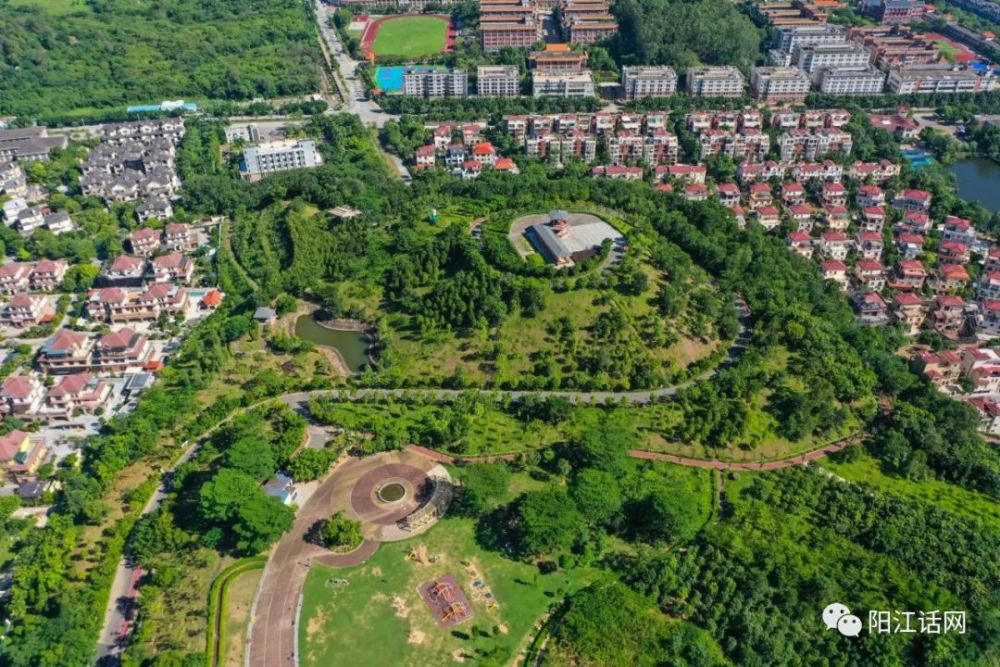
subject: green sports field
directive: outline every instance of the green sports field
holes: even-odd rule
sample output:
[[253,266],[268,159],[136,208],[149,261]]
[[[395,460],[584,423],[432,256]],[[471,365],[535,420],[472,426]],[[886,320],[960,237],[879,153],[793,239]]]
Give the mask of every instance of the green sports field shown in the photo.
[[445,48],[448,28],[448,22],[441,17],[429,16],[400,16],[385,20],[379,26],[372,45],[375,56],[390,57],[415,58],[427,56],[441,52]]

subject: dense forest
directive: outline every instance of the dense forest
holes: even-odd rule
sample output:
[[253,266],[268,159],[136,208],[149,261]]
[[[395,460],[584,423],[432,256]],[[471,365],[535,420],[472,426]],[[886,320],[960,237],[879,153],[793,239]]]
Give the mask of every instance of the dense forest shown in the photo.
[[692,2],[677,0],[619,0],[612,9],[619,23],[619,31],[611,40],[611,53],[621,64],[663,64],[675,66],[682,71],[699,64],[714,65],[733,65],[746,69],[756,63],[762,35],[747,16],[735,4],[721,0],[699,0]]
[[308,94],[318,90],[321,60],[309,6],[301,0],[267,0],[250,4],[238,0],[135,2],[120,0],[92,0],[88,2],[2,2],[0,8],[0,113],[37,118],[74,109],[155,103],[174,98],[244,99]]

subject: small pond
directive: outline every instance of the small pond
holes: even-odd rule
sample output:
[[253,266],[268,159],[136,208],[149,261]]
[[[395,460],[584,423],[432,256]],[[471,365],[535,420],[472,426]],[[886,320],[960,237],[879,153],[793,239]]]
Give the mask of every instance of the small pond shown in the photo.
[[295,322],[295,335],[303,339],[311,341],[318,346],[332,348],[338,351],[351,372],[358,372],[368,361],[369,342],[367,336],[361,331],[334,329],[323,325],[318,322],[310,315],[302,315]]
[[978,202],[992,212],[1000,211],[1000,164],[986,158],[979,157],[964,159],[956,162],[948,169],[956,177],[958,195],[964,199]]

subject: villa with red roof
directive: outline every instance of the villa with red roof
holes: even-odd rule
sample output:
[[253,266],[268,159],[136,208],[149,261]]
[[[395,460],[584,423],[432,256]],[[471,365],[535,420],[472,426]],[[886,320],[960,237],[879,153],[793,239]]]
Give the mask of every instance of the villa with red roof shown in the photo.
[[881,233],[874,231],[861,230],[856,234],[855,241],[855,248],[862,258],[866,259],[877,260],[881,257],[884,247],[884,241]]
[[883,265],[878,261],[874,259],[861,259],[854,265],[854,273],[855,279],[859,287],[875,291],[881,291],[886,285],[885,271]]
[[0,469],[10,476],[16,479],[19,475],[33,474],[42,463],[48,450],[44,439],[32,439],[29,433],[19,430],[15,430],[0,437]]
[[937,269],[934,277],[930,285],[932,290],[937,293],[954,292],[964,289],[970,283],[970,278],[964,266],[957,264],[941,264]]
[[54,311],[51,306],[49,297],[40,294],[16,293],[0,311],[0,322],[17,327],[33,326],[54,315]]
[[174,282],[187,283],[192,279],[194,271],[194,262],[187,256],[175,252],[152,259],[153,278],[156,283]]
[[95,342],[86,334],[62,329],[51,338],[41,347],[37,361],[40,367],[48,373],[67,373],[88,370],[90,355]]
[[788,205],[799,205],[805,203],[805,190],[801,183],[795,182],[784,183],[781,187],[781,198],[784,203]]
[[801,231],[792,231],[787,238],[787,242],[790,248],[795,252],[807,258],[812,258],[814,250],[812,240],[808,232]]
[[952,295],[939,295],[933,300],[930,315],[933,321],[934,328],[942,335],[949,338],[957,338],[965,323],[965,302],[960,296]]
[[32,266],[32,271],[30,275],[30,287],[35,290],[42,291],[52,291],[58,288],[62,283],[68,268],[68,263],[63,260],[55,260],[41,259]]
[[192,229],[189,225],[182,223],[168,223],[164,229],[163,244],[167,249],[177,252],[185,252],[195,250],[198,246],[198,235],[196,230]]
[[146,259],[127,255],[120,255],[104,265],[99,277],[103,286],[138,287],[143,283],[146,271]]
[[0,293],[7,294],[11,294],[23,290],[28,289],[30,282],[30,277],[32,270],[32,265],[28,263],[15,262],[0,266]]
[[131,233],[128,238],[130,246],[134,255],[143,257],[147,257],[159,250],[161,243],[161,236],[160,231],[147,227],[143,227]]
[[910,290],[915,290],[919,291],[923,286],[927,276],[926,271],[922,263],[918,260],[901,260],[897,262],[893,278],[889,285],[895,289]]
[[497,153],[492,143],[487,141],[479,143],[472,147],[471,154],[473,159],[478,161],[481,165],[493,167],[497,159]]
[[830,231],[822,234],[818,245],[821,255],[829,259],[840,260],[846,260],[851,247],[851,240],[843,231]]
[[45,393],[43,385],[33,376],[14,375],[8,377],[0,387],[0,400],[2,404],[1,409],[7,414],[22,415],[36,413],[44,399]]
[[900,292],[893,295],[891,310],[894,317],[903,324],[908,335],[914,335],[919,332],[927,316],[928,306],[920,296],[912,292]]
[[841,260],[824,260],[821,265],[821,273],[824,279],[836,282],[842,290],[846,290],[848,286],[847,269],[846,265]]
[[77,409],[92,413],[103,407],[111,393],[111,386],[106,382],[96,377],[91,372],[85,371],[64,376],[48,391],[47,402],[54,409],[60,411],[68,417]]
[[885,210],[879,206],[871,206],[863,208],[862,212],[860,225],[863,229],[877,232],[881,232],[884,226],[886,215]]
[[146,336],[138,333],[130,328],[126,327],[117,331],[106,334],[100,337],[95,346],[90,368],[100,372],[124,372],[130,368],[140,369],[151,355],[152,349]]
[[896,196],[892,204],[894,208],[904,211],[910,211],[925,212],[930,209],[931,201],[931,193],[923,190],[913,189],[906,189]]

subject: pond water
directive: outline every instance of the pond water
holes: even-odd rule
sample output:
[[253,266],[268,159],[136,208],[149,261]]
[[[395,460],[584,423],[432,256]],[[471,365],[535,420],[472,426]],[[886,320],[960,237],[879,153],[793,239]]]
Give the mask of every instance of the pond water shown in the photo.
[[964,199],[977,201],[992,212],[1000,211],[1000,164],[986,158],[967,158],[954,163],[950,168],[951,173],[956,176],[958,195]]
[[295,329],[295,335],[301,338],[312,342],[319,346],[337,349],[350,371],[358,372],[367,361],[369,342],[364,333],[359,331],[333,329],[322,325],[310,315],[302,315],[296,320]]

